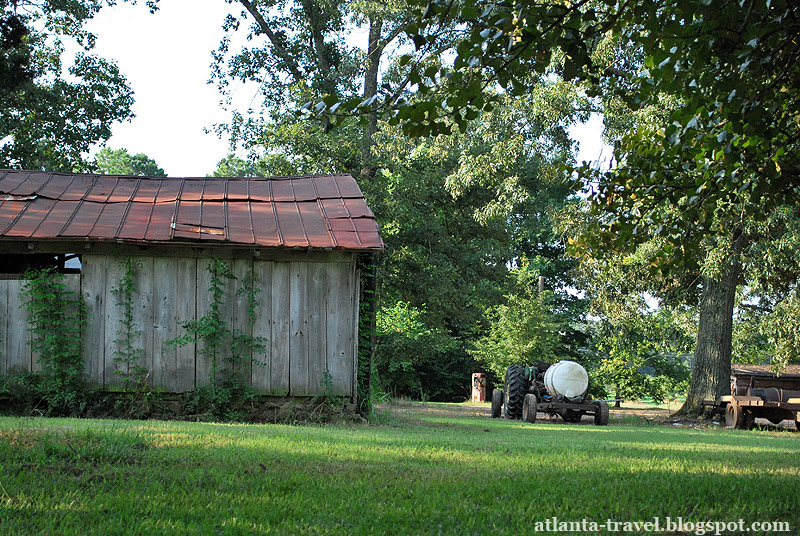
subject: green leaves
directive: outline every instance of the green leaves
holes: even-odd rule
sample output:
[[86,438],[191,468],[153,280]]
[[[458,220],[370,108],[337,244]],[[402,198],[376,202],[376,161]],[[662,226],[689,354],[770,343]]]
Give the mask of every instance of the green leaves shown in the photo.
[[84,396],[83,375],[84,368],[80,352],[82,326],[86,323],[86,308],[78,293],[67,288],[64,275],[50,268],[26,273],[21,295],[25,300],[24,306],[27,311],[31,334],[30,346],[33,353],[38,356],[38,361],[41,366],[41,383],[37,387],[42,398],[47,403],[47,411],[55,414],[76,415],[81,413]]

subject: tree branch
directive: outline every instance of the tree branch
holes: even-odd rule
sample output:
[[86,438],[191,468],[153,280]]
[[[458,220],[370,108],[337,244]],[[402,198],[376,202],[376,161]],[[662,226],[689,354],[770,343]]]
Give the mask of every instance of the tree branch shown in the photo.
[[292,57],[284,47],[282,42],[272,30],[267,22],[256,6],[249,0],[239,0],[256,21],[262,33],[266,34],[272,44],[274,53],[285,62],[288,69],[297,82],[301,82],[304,77],[298,66]]
[[319,67],[325,79],[328,79],[331,71],[331,65],[328,57],[326,53],[326,47],[323,34],[319,24],[319,12],[315,11],[313,2],[310,0],[301,0],[301,4],[306,15],[310,30],[312,39],[312,44],[315,51]]

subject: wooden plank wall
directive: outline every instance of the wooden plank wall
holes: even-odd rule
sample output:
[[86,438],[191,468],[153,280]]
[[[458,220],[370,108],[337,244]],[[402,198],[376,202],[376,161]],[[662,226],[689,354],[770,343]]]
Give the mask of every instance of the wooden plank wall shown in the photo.
[[[257,392],[277,396],[308,396],[330,392],[342,395],[353,395],[355,379],[358,282],[353,256],[338,254],[331,257],[333,262],[274,261],[255,258],[238,258],[227,261],[237,278],[226,282],[226,299],[222,311],[224,319],[232,329],[263,339],[263,350],[252,354],[243,372]],[[156,389],[171,392],[185,392],[208,383],[210,367],[196,343],[178,347],[166,342],[185,334],[184,323],[201,317],[209,311],[210,259],[202,257],[136,257],[134,319],[141,333],[134,344],[143,350],[142,365],[150,371],[149,383]],[[68,287],[83,295],[89,319],[84,328],[82,350],[86,374],[91,383],[112,390],[120,387],[125,377],[115,372],[122,368],[117,356],[123,310],[114,291],[119,287],[127,256],[83,255],[82,275],[69,275]],[[37,369],[35,356],[31,356],[26,315],[17,313],[21,304],[19,292],[22,280],[0,280],[0,373]],[[235,293],[247,276],[256,278],[256,317],[252,325],[248,317],[247,296]]]
[[[0,374],[7,374],[16,372],[41,370],[42,366],[39,362],[39,356],[32,352],[30,345],[31,335],[29,328],[28,317],[22,293],[24,281],[17,279],[1,279],[0,284]],[[67,290],[80,295],[81,276],[77,274],[65,274],[64,281]]]

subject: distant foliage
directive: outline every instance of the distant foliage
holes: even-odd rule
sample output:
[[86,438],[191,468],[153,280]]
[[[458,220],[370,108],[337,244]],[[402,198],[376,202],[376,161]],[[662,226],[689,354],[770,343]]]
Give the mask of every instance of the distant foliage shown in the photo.
[[679,355],[659,353],[656,341],[646,340],[635,340],[619,333],[605,339],[598,347],[598,351],[605,355],[596,369],[592,370],[592,377],[597,384],[606,386],[616,398],[635,399],[650,397],[657,401],[664,401],[685,393],[688,386],[689,371],[686,361]]
[[115,150],[108,147],[104,147],[97,154],[95,158],[95,164],[97,171],[104,174],[115,175],[147,176],[152,177],[167,177],[166,172],[160,167],[156,163],[153,159],[142,153],[132,155],[128,153],[127,149],[122,148]]
[[551,312],[551,292],[537,290],[538,272],[532,271],[527,260],[522,258],[519,267],[512,270],[516,292],[505,295],[505,303],[492,307],[487,313],[490,323],[488,333],[477,341],[471,353],[478,360],[484,364],[499,378],[503,378],[506,370],[510,364],[529,364],[540,360],[551,362],[560,357],[555,355],[560,336],[560,324],[557,319]]
[[377,344],[375,350],[375,361],[379,384],[384,392],[421,399],[430,399],[451,401],[465,398],[468,394],[461,390],[464,364],[457,354],[463,351],[459,342],[441,331],[430,328],[424,319],[426,312],[403,301],[384,307],[377,312]]

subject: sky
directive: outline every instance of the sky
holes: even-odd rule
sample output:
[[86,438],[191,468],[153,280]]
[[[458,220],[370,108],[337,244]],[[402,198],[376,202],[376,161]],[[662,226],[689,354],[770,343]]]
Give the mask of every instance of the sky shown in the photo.
[[[222,1],[170,0],[161,3],[161,9],[152,15],[142,3],[134,6],[124,4],[103,8],[87,26],[98,38],[95,54],[115,60],[134,91],[136,117],[132,121],[114,125],[108,146],[115,149],[126,148],[131,154],[146,153],[172,177],[206,176],[215,170],[218,162],[228,153],[228,144],[212,133],[205,133],[204,129],[212,127],[214,123],[225,122],[231,117],[220,105],[220,95],[215,85],[207,83],[210,74],[211,52],[219,43],[223,34],[221,23],[232,6]],[[234,85],[236,101],[250,101],[257,90],[240,85]]]
[[[136,117],[131,121],[114,125],[107,145],[113,149],[126,148],[131,154],[144,153],[151,158],[172,177],[189,177],[206,176],[215,170],[219,161],[229,153],[228,140],[220,140],[213,132],[206,133],[214,124],[227,122],[231,115],[220,106],[221,97],[215,85],[207,83],[210,74],[211,52],[218,46],[223,34],[221,25],[229,11],[238,14],[240,10],[222,0],[169,0],[161,2],[159,11],[152,15],[141,1],[139,5],[122,4],[103,8],[86,27],[98,37],[95,53],[105,58],[115,60],[134,91]],[[580,143],[579,161],[595,162],[610,153],[601,142],[602,118],[595,114],[586,125],[572,128],[571,133]],[[254,101],[258,88],[252,84],[232,83],[234,106],[246,110]]]

